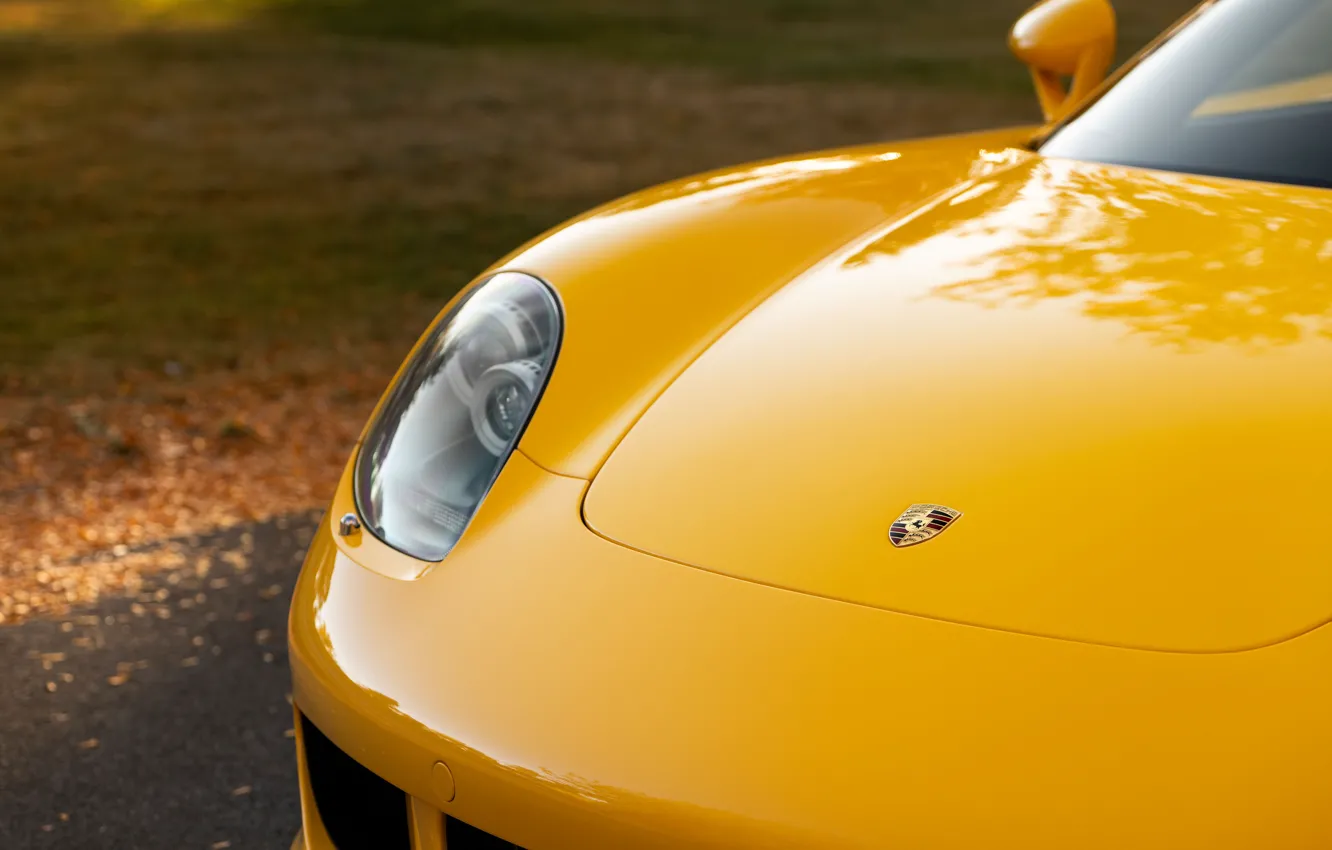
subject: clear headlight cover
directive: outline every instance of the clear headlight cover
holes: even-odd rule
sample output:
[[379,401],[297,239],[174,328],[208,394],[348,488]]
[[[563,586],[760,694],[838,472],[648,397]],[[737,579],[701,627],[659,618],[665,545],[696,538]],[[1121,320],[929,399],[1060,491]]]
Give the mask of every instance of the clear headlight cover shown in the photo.
[[355,467],[356,502],[364,526],[388,545],[422,560],[439,561],[453,548],[521,436],[550,374],[562,333],[562,321],[556,297],[543,282],[522,273],[501,273],[480,284],[437,325],[408,364],[368,432]]

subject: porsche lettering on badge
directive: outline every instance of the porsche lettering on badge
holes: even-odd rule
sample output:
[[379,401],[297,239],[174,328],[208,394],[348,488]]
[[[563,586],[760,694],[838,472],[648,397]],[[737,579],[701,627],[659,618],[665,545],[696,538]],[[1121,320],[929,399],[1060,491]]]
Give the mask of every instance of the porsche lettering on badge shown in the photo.
[[941,505],[929,504],[914,504],[904,511],[890,527],[889,538],[893,545],[900,548],[912,546],[931,540],[952,525],[963,513]]

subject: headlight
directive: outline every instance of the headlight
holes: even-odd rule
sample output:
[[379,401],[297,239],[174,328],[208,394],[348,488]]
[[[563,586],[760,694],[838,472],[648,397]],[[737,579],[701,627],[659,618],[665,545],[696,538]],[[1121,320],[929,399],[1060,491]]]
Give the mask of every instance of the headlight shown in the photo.
[[549,376],[563,329],[556,297],[544,283],[528,275],[502,272],[481,284],[437,324],[403,372],[369,430],[355,465],[356,502],[364,526],[387,544],[424,561],[440,561],[456,543],[518,441]]

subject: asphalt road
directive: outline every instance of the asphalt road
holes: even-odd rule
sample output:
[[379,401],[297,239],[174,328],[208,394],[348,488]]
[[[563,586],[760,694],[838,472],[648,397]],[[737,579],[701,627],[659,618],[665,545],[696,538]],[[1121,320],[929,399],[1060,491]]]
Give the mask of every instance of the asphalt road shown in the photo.
[[0,628],[0,848],[287,848],[299,825],[285,633],[287,602],[315,517],[304,517],[244,528],[189,543],[186,563],[195,564],[194,552],[252,549],[244,569],[214,556],[205,577],[190,570],[173,585],[160,578],[133,599],[107,599],[95,609]]

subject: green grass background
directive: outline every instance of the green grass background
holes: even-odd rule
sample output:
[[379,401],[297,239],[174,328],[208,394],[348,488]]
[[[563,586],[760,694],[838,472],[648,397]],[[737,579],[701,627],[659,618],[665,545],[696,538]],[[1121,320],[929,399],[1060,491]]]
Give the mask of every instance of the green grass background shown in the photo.
[[[1005,39],[1008,28],[1031,3],[1027,0],[633,0],[388,0],[282,0],[266,8],[277,18],[348,35],[414,40],[452,46],[561,50],[631,62],[702,65],[747,78],[908,83],[1011,90],[1026,83],[1026,74],[1008,56]],[[1118,5],[1124,55],[1130,54],[1187,8],[1184,2],[1121,0]]]
[[[12,390],[88,385],[134,368],[178,362],[189,368],[243,367],[292,351],[356,358],[376,345],[398,352],[457,287],[507,249],[583,208],[644,184],[701,168],[816,146],[926,133],[1031,117],[1035,107],[1024,70],[1006,53],[1005,34],[1026,0],[111,0],[10,2],[0,5],[0,306],[0,375]],[[1129,54],[1191,5],[1180,0],[1120,0],[1123,54]]]

